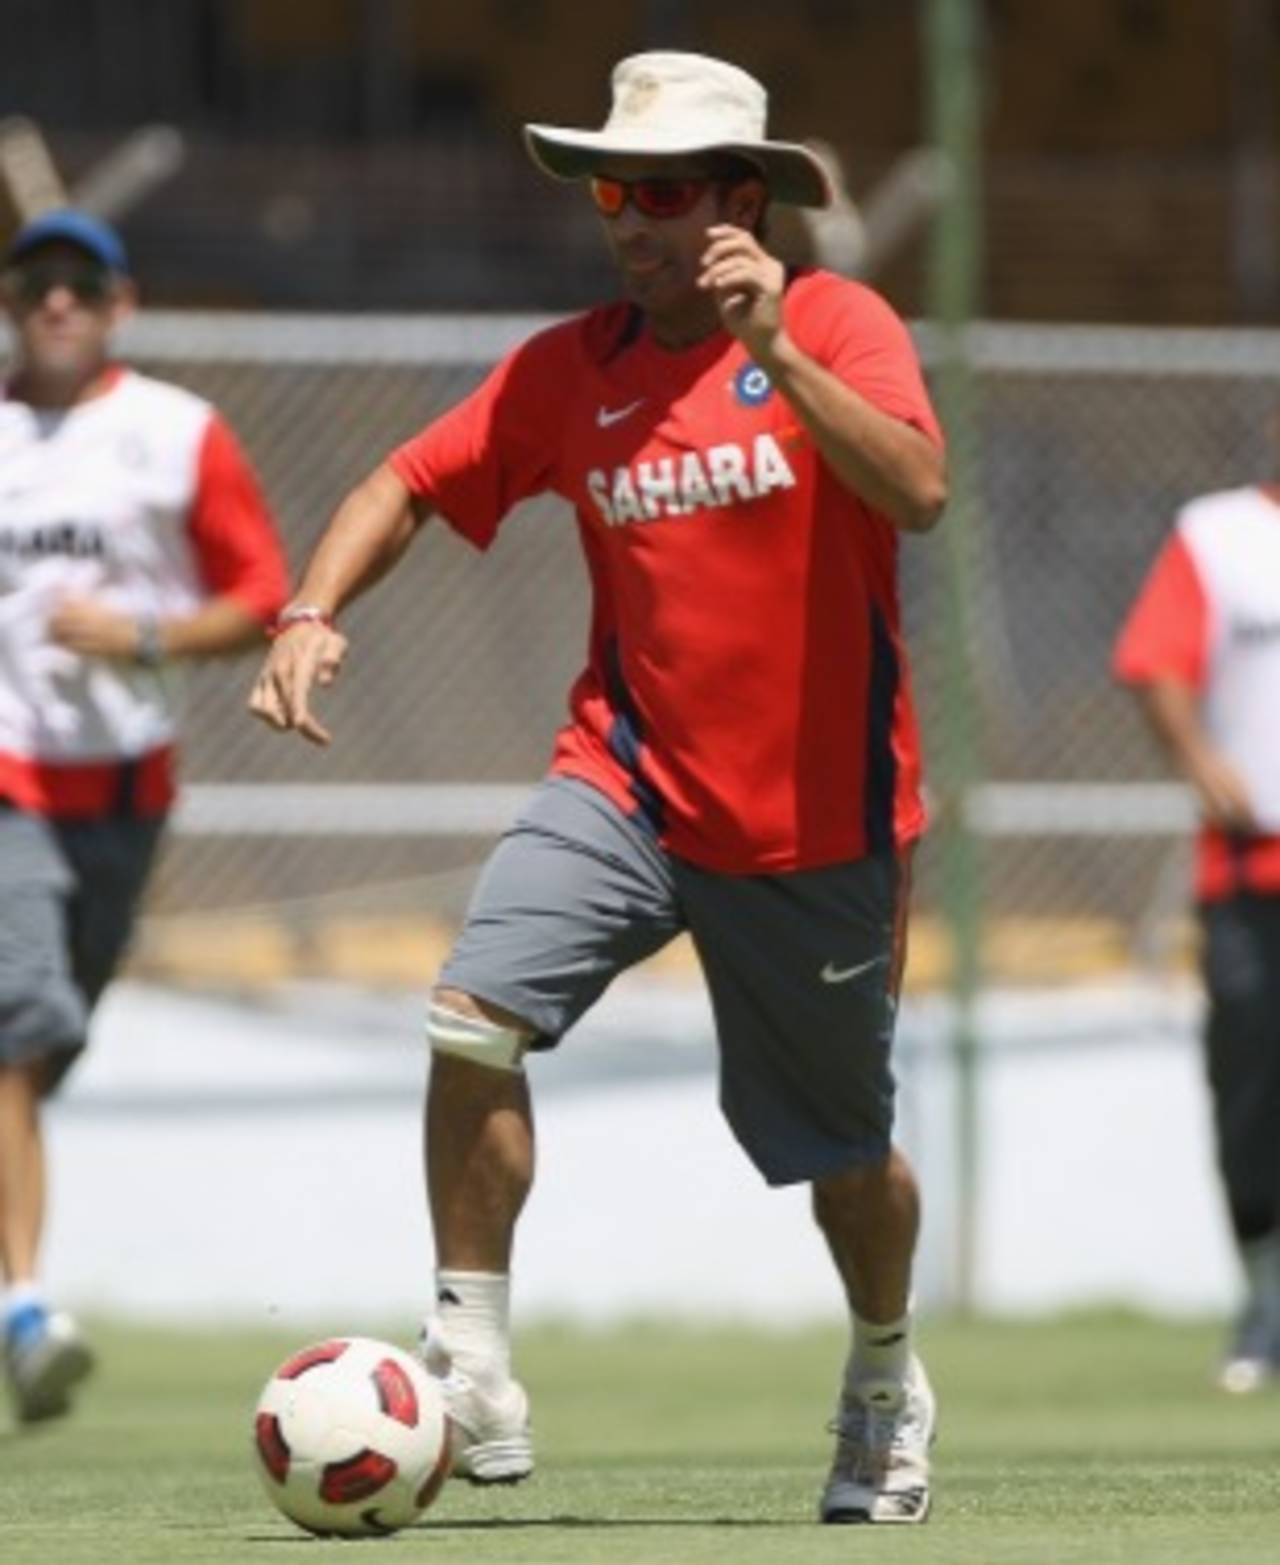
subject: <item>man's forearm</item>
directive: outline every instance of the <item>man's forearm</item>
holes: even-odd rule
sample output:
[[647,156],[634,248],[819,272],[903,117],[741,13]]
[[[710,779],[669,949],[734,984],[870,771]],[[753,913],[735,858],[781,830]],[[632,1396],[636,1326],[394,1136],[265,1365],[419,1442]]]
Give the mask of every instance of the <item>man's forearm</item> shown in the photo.
[[844,485],[897,526],[910,531],[927,531],[938,520],[946,500],[945,462],[941,451],[919,430],[877,409],[808,355],[784,333],[762,366],[812,435],[824,459]]
[[1195,791],[1205,820],[1230,832],[1254,832],[1260,829],[1247,782],[1230,758],[1219,751],[1203,725],[1196,691],[1177,680],[1163,678],[1137,688],[1138,699],[1156,734]]
[[1193,777],[1197,766],[1211,749],[1201,720],[1197,695],[1187,686],[1172,679],[1161,679],[1136,686],[1135,694],[1151,728],[1177,768],[1186,776]]
[[[230,654],[263,641],[263,619],[230,596],[218,596],[190,615],[176,618],[162,618],[136,625],[139,642],[137,655],[151,654],[161,658],[202,657]],[[148,637],[155,638],[149,646],[145,644]]]
[[394,566],[412,541],[419,524],[408,489],[390,466],[384,463],[356,487],[338,507],[304,572],[291,603],[313,605],[333,615],[374,584]]

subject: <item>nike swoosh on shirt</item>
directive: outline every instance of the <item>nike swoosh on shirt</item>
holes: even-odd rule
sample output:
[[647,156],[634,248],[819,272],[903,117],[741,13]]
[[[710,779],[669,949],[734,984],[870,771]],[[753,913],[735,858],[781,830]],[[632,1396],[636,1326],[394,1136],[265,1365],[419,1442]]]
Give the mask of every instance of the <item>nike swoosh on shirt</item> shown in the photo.
[[642,397],[619,409],[609,409],[603,406],[599,407],[597,411],[596,421],[599,428],[606,428],[622,420],[634,412],[643,404],[646,399]]
[[829,984],[837,984],[849,981],[876,966],[884,963],[888,959],[882,954],[845,969],[838,969],[830,960],[820,972],[821,980]]

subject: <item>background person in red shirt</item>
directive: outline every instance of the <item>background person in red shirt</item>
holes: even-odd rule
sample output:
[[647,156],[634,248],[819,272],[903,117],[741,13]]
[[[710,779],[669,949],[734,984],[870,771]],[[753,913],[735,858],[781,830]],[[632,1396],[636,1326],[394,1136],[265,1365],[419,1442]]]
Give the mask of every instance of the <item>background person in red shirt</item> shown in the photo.
[[526,1396],[509,1369],[509,1274],[513,1230],[532,1180],[533,1132],[523,1055],[556,1042],[617,974],[687,928],[699,952],[716,1009],[723,1111],[744,1148],[770,1183],[807,1182],[853,1313],[853,1342],[839,1396],[837,1454],[819,1506],[823,1521],[919,1522],[927,1514],[934,1399],[910,1338],[908,1301],[919,1206],[913,1173],[890,1143],[894,1094],[889,1055],[902,955],[909,849],[923,827],[917,738],[897,605],[897,533],[932,527],[945,499],[940,436],[905,327],[871,290],[820,272],[789,274],[761,243],[769,199],[821,206],[830,198],[826,170],[804,147],[765,139],[765,91],[737,67],[695,55],[655,52],[624,60],[613,73],[613,109],[603,132],[527,126],[529,152],[551,175],[588,182],[627,297],[543,331],[510,355],[473,394],[394,453],[341,505],[308,568],[250,700],[259,717],[323,744],[330,737],[311,709],[312,688],[335,677],[346,646],[332,618],[393,563],[432,514],[484,549],[517,500],[551,490],[573,506],[595,594],[589,653],[545,782],[490,860],[431,1002],[427,1172],[439,1270],[425,1356],[444,1375],[458,1437],[454,1471],[480,1481],[514,1480],[532,1471]]
[[258,639],[288,590],[282,552],[252,473],[228,429],[209,405],[186,392],[135,373],[109,360],[109,336],[134,307],[124,248],[115,230],[82,212],[57,209],[24,226],[7,250],[0,292],[16,337],[16,367],[0,401],[0,1252],[5,1362],[16,1411],[23,1422],[62,1414],[92,1359],[72,1318],[48,1305],[37,1271],[44,1220],[46,1172],[40,1108],[85,1045],[92,1010],[121,959],[172,799],[179,661],[237,650]]
[[1220,1170],[1246,1282],[1246,1297],[1219,1374],[1224,1390],[1248,1393],[1280,1374],[1280,487],[1253,486],[1202,496],[1185,507],[1142,587],[1116,645],[1116,675],[1132,686],[1158,737],[1195,792],[1202,818],[1197,849],[1197,893],[1203,938],[1203,970],[1208,998],[1205,1041]]

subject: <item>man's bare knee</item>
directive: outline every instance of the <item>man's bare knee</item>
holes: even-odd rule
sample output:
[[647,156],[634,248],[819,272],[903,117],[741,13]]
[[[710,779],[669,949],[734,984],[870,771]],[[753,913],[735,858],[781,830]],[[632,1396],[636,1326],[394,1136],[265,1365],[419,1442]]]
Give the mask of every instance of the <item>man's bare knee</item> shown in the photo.
[[441,1005],[461,1015],[481,1020],[522,1032],[530,1038],[536,1035],[537,1029],[515,1014],[484,999],[473,996],[462,990],[446,986],[437,986],[433,991],[431,998],[433,1004]]
[[459,1061],[477,1068],[510,1074],[523,1072],[523,1053],[538,1030],[509,1011],[454,988],[440,987],[433,994],[428,1012],[427,1035],[434,1059]]
[[890,1150],[881,1159],[855,1164],[815,1180],[812,1187],[815,1203],[853,1199],[883,1185],[891,1176],[894,1155]]

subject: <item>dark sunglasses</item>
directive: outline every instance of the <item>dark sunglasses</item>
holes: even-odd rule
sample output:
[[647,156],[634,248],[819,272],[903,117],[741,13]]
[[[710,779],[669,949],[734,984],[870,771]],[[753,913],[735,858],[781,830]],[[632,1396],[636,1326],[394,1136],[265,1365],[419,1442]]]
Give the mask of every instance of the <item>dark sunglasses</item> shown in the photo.
[[639,213],[648,218],[662,220],[685,216],[693,209],[716,181],[706,177],[674,178],[655,177],[627,180],[598,176],[590,180],[591,195],[598,211],[606,217],[617,217],[629,201]]
[[41,305],[52,289],[66,287],[80,304],[98,305],[106,301],[112,290],[112,277],[106,269],[90,261],[79,262],[60,259],[19,263],[11,269],[7,279],[10,288],[20,305],[31,309]]

